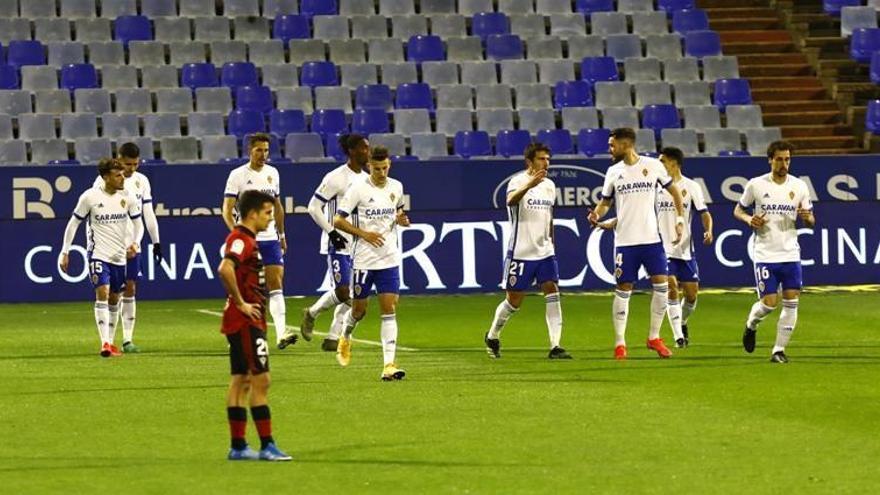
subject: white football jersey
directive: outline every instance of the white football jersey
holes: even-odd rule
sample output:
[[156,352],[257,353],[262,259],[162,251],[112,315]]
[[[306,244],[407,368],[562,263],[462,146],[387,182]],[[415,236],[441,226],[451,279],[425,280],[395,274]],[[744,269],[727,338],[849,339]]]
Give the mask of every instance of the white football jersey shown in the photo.
[[[280,181],[277,169],[265,163],[260,171],[253,170],[248,162],[230,172],[224,192],[225,197],[238,198],[241,193],[250,190],[259,190],[277,199],[280,195]],[[279,240],[274,218],[265,231],[260,232],[256,236],[257,241],[275,241]]]
[[399,243],[396,217],[404,204],[404,193],[402,183],[389,177],[384,187],[376,187],[369,178],[351,186],[340,202],[337,213],[347,218],[356,227],[366,231],[377,232],[384,237],[383,247],[375,247],[360,238],[355,238],[352,245],[351,252],[354,270],[377,270],[399,266],[402,258]]
[[[144,203],[152,203],[151,185],[148,178],[143,174],[137,171],[133,171],[132,176],[124,178],[124,190],[137,200],[142,211]],[[128,223],[128,233],[127,244],[133,243],[133,226],[130,220]],[[104,187],[104,179],[99,175],[94,182],[93,187],[100,188]],[[88,236],[88,224],[87,223],[86,230]]]
[[[357,173],[351,170],[347,164],[343,164],[325,175],[321,183],[314,193],[315,197],[324,203],[324,212],[328,221],[332,226],[339,202],[346,192],[355,182],[363,182],[370,175],[365,172]],[[337,250],[331,246],[327,232],[322,231],[320,253],[325,255],[331,252],[339,254],[350,254],[352,239],[350,235],[344,232],[338,232],[349,242],[344,250]]]
[[694,212],[701,213],[707,210],[701,186],[689,178],[683,177],[675,183],[682,197],[683,215],[685,222],[682,236],[678,244],[671,244],[676,235],[675,230],[677,213],[675,209],[671,194],[664,188],[659,188],[657,196],[657,208],[660,231],[667,257],[685,260],[690,260],[693,256],[693,247],[692,224]]
[[631,166],[622,161],[613,165],[607,170],[602,191],[603,198],[614,199],[617,213],[617,224],[615,228],[615,246],[645,245],[660,242],[659,229],[656,210],[657,185],[667,188],[672,181],[660,160],[640,155],[638,161]]
[[141,204],[124,189],[109,195],[103,188],[93,187],[82,193],[74,210],[73,215],[80,220],[85,220],[89,228],[87,232],[87,248],[90,258],[117,265],[125,265],[127,260],[126,251],[130,243],[129,220],[140,221],[141,211]]
[[[546,258],[555,254],[552,236],[553,222],[553,208],[556,198],[556,190],[554,182],[550,179],[544,178],[538,185],[528,190],[517,205],[508,206],[508,213],[511,226],[511,235],[508,246],[508,255],[517,260],[538,260]],[[527,183],[532,177],[524,170],[510,179],[507,189],[507,195],[517,190]]]
[[800,249],[797,237],[796,221],[798,208],[813,209],[808,188],[804,181],[791,175],[787,176],[784,184],[778,184],[772,180],[772,172],[752,179],[747,183],[739,203],[742,208],[754,208],[754,215],[765,214],[766,224],[753,232],[755,250],[754,255],[754,262],[769,263],[800,261]]

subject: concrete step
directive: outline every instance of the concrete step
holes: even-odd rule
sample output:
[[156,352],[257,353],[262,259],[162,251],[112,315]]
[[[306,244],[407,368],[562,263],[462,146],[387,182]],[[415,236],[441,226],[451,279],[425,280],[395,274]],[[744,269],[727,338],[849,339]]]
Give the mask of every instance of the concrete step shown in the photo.
[[792,42],[791,34],[787,31],[782,29],[760,30],[735,30],[719,32],[722,43],[732,42],[750,42],[754,43],[765,42]]
[[808,63],[807,58],[799,52],[793,53],[762,53],[742,54],[737,57],[740,66],[749,65],[774,64],[793,64]]
[[777,10],[769,7],[764,8],[758,7],[733,7],[725,8],[709,7],[704,9],[709,17],[710,22],[714,19],[743,18],[779,18]]
[[783,136],[787,140],[791,141],[799,150],[814,149],[838,149],[842,148],[857,149],[861,148],[855,136],[830,136],[808,137],[788,137],[783,131]]
[[799,101],[795,100],[793,101],[764,101],[759,103],[765,113],[803,112],[814,111],[838,111],[841,109],[834,100],[803,100]]
[[712,18],[710,14],[710,28],[721,33],[727,31],[742,30],[744,26],[757,30],[777,30],[783,27],[782,22],[776,17],[732,17],[724,18],[718,17]]
[[849,45],[849,40],[839,37],[839,31],[837,35],[825,36],[810,36],[802,40],[802,46],[806,48],[820,48],[824,52],[839,52],[848,53]]
[[861,148],[853,147],[851,148],[830,148],[826,149],[822,148],[812,149],[799,149],[796,151],[797,155],[806,156],[815,156],[838,155],[844,155],[865,154],[870,151]]
[[810,89],[823,87],[820,80],[814,77],[808,76],[795,76],[793,77],[782,76],[778,77],[754,77],[749,79],[750,85],[753,90],[757,88],[787,88]]
[[769,0],[698,0],[697,3],[698,8],[704,9],[713,8],[744,8],[749,7],[766,8],[770,6]]
[[815,124],[819,125],[824,124],[838,124],[843,122],[844,116],[840,110],[826,111],[828,110],[821,110],[817,111],[781,112],[763,112],[763,121],[766,126],[781,126],[794,125]]
[[747,65],[740,63],[739,68],[741,77],[745,77],[749,78],[754,77],[791,76],[814,76],[813,69],[810,64],[804,62],[796,64],[749,64]]
[[827,91],[823,88],[761,88],[755,89],[753,86],[752,91],[753,100],[757,102],[772,101],[789,101],[812,100],[823,100],[828,98]]
[[735,55],[763,53],[777,54],[786,53],[796,53],[799,51],[793,41],[776,41],[760,42],[739,41],[735,42],[723,42],[723,53],[726,55]]
[[831,136],[853,136],[853,129],[849,126],[843,124],[831,125],[820,125],[802,125],[780,126],[785,136],[792,137],[808,137]]

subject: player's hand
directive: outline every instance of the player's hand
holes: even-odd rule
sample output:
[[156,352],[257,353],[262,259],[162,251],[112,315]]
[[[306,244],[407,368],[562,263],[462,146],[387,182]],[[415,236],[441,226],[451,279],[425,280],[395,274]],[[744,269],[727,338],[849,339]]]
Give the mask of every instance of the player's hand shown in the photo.
[[245,315],[254,321],[262,319],[262,309],[260,304],[256,303],[248,303],[243,301],[241,304],[237,304],[237,308]]
[[410,224],[410,220],[406,214],[405,212],[401,211],[397,216],[396,220],[397,224],[404,227],[408,227]]
[[360,237],[371,245],[375,247],[382,247],[384,243],[384,238],[380,233],[367,231]]
[[530,180],[527,185],[530,189],[538,185],[547,175],[547,170],[541,170],[532,175]]
[[597,228],[608,231],[613,230],[615,227],[615,221],[613,220],[608,220],[610,221],[598,222],[596,223],[595,228]]
[[593,228],[599,226],[599,217],[595,210],[591,209],[588,209],[588,211],[587,218]]
[[154,260],[158,263],[160,263],[163,261],[164,257],[162,250],[161,243],[157,242],[152,244],[152,252]]
[[132,244],[127,248],[126,255],[127,259],[133,259],[138,253],[138,245],[136,244]]
[[331,230],[328,234],[329,239],[333,246],[335,250],[339,251],[345,249],[347,245],[347,239],[343,236],[336,230]]
[[285,237],[281,237],[280,240],[280,245],[282,253],[282,254],[286,254],[287,248],[286,238]]
[[672,242],[673,245],[676,245],[681,241],[683,233],[684,228],[684,224],[679,222],[677,222],[675,226],[675,232],[676,236],[674,240]]
[[704,245],[709,245],[714,241],[714,237],[712,231],[708,231],[703,233],[703,241]]
[[62,271],[63,273],[67,273],[68,271],[69,261],[69,257],[68,253],[63,253],[61,256],[59,263],[59,267]]
[[749,225],[754,229],[758,229],[762,227],[767,223],[766,216],[766,212],[759,215],[753,215],[750,220]]
[[798,217],[805,223],[809,223],[813,222],[814,218],[812,210],[803,208],[798,208],[797,213]]

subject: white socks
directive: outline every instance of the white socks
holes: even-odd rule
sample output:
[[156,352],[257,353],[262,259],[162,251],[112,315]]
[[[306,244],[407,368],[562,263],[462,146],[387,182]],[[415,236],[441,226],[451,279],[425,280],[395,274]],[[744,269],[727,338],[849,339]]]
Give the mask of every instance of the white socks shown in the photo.
[[112,305],[108,303],[108,313],[109,317],[107,321],[107,326],[106,335],[110,343],[113,344],[115,337],[116,330],[119,312],[119,308],[118,304]]
[[383,354],[384,365],[394,363],[396,350],[396,343],[398,332],[398,327],[395,314],[381,315],[381,339]]
[[123,297],[121,300],[121,308],[123,335],[123,343],[132,342],[134,329],[136,318],[136,302],[135,297]]
[[625,335],[628,316],[628,310],[631,291],[615,290],[615,295],[612,307],[612,319],[616,338],[615,345],[626,345],[625,340]]
[[559,346],[561,338],[563,320],[560,299],[560,295],[558,292],[545,295],[545,317],[548,328],[550,344],[551,349]]
[[[515,313],[518,309],[511,306],[505,298],[496,308],[495,315],[488,333],[488,338],[493,339],[498,339],[501,331],[511,315]],[[560,326],[561,324],[561,311],[560,313]]]
[[320,313],[338,305],[340,302],[334,291],[330,290],[321,295],[319,299],[314,304],[308,308],[309,313],[313,318],[317,318]]
[[695,299],[692,304],[685,299],[682,303],[682,324],[687,324],[689,318],[694,311],[697,305],[697,299]]
[[344,318],[343,330],[345,338],[350,338],[354,330],[358,323],[358,320],[353,317],[353,311],[346,311]]
[[[650,324],[649,333],[649,340],[653,340],[659,338],[662,322],[666,315],[668,292],[668,284],[665,282],[653,284],[653,290],[651,304]],[[679,330],[680,333],[680,325]]]
[[753,305],[746,323],[747,329],[756,330],[757,325],[769,314],[773,311],[774,308],[764,305],[762,301],[758,300]]
[[286,332],[286,306],[282,290],[274,290],[269,292],[269,310],[272,317],[276,332],[276,342],[280,342]]
[[774,348],[773,346],[772,354],[784,350],[790,339],[797,321],[798,303],[798,299],[783,299],[781,313],[777,325],[777,333]]
[[673,334],[675,340],[682,339],[684,338],[682,330],[682,305],[680,300],[676,299],[677,300],[668,300],[667,314]]
[[108,324],[110,317],[108,303],[105,301],[96,301],[94,307],[94,315],[98,332],[102,345],[109,342],[107,335]]
[[351,303],[348,301],[337,305],[334,311],[334,316],[328,333],[327,338],[331,340],[337,340],[342,336],[345,326],[345,319],[346,315],[351,309]]

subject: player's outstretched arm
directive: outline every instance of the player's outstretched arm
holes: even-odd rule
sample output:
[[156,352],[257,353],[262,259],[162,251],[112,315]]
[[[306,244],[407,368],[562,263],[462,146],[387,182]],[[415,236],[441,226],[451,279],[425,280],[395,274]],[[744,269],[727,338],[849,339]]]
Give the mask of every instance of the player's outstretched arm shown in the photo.
[[233,214],[233,210],[236,202],[236,198],[228,196],[224,198],[222,206],[222,217],[224,222],[229,230],[233,231],[235,227],[235,222]]
[[63,243],[61,251],[61,259],[59,263],[59,266],[64,273],[67,273],[69,258],[69,254],[76,232],[81,221],[80,219],[73,215],[72,215],[65,229],[63,237]]
[[611,199],[607,198],[604,198],[597,204],[595,209],[588,209],[587,216],[588,220],[594,228],[595,227],[599,226],[599,220],[607,213],[610,208],[611,204]]
[[342,215],[338,214],[334,218],[334,225],[337,229],[347,233],[361,238],[370,244],[376,247],[381,247],[384,243],[384,237],[380,234],[376,232],[366,231],[356,227]]
[[217,275],[231,299],[233,304],[244,314],[253,320],[258,320],[261,316],[261,308],[259,303],[248,303],[243,299],[236,283],[235,270],[233,262],[228,259],[223,259],[220,264],[217,270]]
[[703,240],[704,244],[708,245],[712,243],[714,239],[713,230],[713,219],[711,215],[708,211],[701,212],[701,220],[703,227],[704,234],[703,235]]

